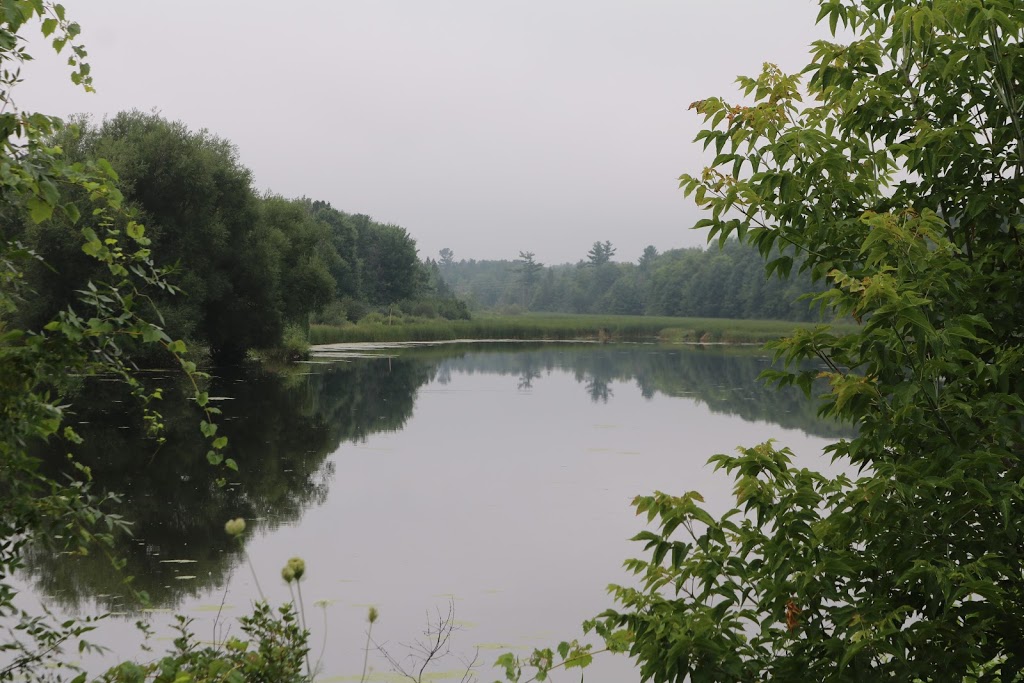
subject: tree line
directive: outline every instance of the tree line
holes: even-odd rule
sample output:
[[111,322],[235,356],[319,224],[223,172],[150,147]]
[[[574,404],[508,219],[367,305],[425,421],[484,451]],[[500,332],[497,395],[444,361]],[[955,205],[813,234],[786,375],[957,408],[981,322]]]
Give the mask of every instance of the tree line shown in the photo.
[[[207,352],[219,362],[237,362],[250,349],[280,348],[305,339],[309,323],[341,324],[358,321],[376,310],[420,317],[469,318],[466,300],[479,309],[492,310],[751,318],[812,319],[812,313],[795,298],[813,289],[808,280],[766,280],[757,253],[730,241],[722,250],[676,249],[660,254],[650,246],[637,264],[614,262],[615,246],[598,241],[579,263],[545,267],[528,251],[509,261],[454,261],[454,251],[443,248],[438,259],[419,260],[415,239],[403,227],[340,211],[324,201],[258,192],[234,145],[204,129],[196,131],[154,113],[122,112],[100,123],[81,117],[55,131],[49,141],[72,166],[103,159],[139,222],[146,226],[147,250],[180,291],[166,289],[149,293],[153,313],[160,312],[167,335]],[[79,231],[86,226],[98,234],[111,227],[105,217],[54,214],[47,220],[36,222],[27,203],[7,205],[0,214],[0,232],[38,257],[24,272],[30,295],[13,318],[13,325],[35,330],[71,305],[83,283],[105,278],[105,266],[81,250]],[[72,204],[88,203],[88,188],[70,190]],[[141,354],[142,344],[127,351]]]
[[[102,158],[116,174],[118,187],[146,230],[155,264],[170,269],[170,278],[182,293],[152,292],[153,304],[163,317],[167,335],[206,347],[220,361],[237,361],[248,349],[281,347],[289,330],[302,336],[311,321],[325,319],[335,322],[358,319],[375,308],[396,306],[423,316],[464,317],[468,315],[439,277],[436,266],[419,261],[415,239],[403,227],[376,222],[367,215],[345,213],[322,201],[257,193],[250,170],[241,164],[233,144],[204,130],[195,131],[154,113],[123,112],[98,124],[81,118],[55,132],[52,142],[72,165]],[[16,240],[39,257],[25,272],[33,299],[19,309],[18,325],[35,329],[69,306],[82,284],[104,277],[102,266],[83,252],[72,219],[98,233],[108,227],[92,216],[54,216],[37,224],[30,218],[28,206],[4,206],[0,228],[7,239]],[[76,200],[85,202],[88,189],[78,189]]]
[[537,261],[535,252],[520,252],[517,260],[455,260],[452,249],[442,249],[437,264],[444,279],[458,297],[466,300],[471,308],[482,310],[736,318],[781,319],[803,321],[817,320],[817,314],[801,296],[822,292],[822,285],[813,283],[808,275],[794,271],[790,278],[766,277],[763,260],[756,248],[728,239],[720,247],[672,249],[661,253],[649,245],[636,264],[611,260],[617,251],[610,241],[597,242],[578,263],[547,266]]

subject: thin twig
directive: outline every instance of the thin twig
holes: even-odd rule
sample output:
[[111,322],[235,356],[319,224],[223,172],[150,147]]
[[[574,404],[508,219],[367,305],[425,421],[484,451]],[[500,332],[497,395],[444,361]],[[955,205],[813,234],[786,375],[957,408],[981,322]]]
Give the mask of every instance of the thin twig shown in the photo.
[[360,683],[365,683],[370,645],[372,640],[371,637],[372,627],[373,623],[371,621],[366,633],[367,637],[366,643],[364,649],[364,659],[362,671],[360,679]]
[[[301,590],[301,581],[295,580],[298,596],[299,614],[303,631],[308,635],[309,631],[306,624],[304,605]],[[307,672],[311,679],[313,676],[313,671],[310,663],[308,647],[306,650],[305,656],[307,668]]]
[[214,646],[218,646],[218,629],[225,604],[229,588],[227,583],[225,582],[224,590],[222,597],[213,625],[213,630],[212,637]]
[[254,582],[256,586],[262,602],[266,603],[267,601],[258,580],[257,574],[243,543],[242,548],[242,552],[250,569]]

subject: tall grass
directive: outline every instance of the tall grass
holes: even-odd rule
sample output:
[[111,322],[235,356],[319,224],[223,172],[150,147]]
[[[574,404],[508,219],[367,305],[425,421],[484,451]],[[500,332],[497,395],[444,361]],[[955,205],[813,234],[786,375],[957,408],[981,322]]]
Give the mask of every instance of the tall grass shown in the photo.
[[442,341],[461,339],[500,340],[568,340],[635,341],[661,340],[671,342],[733,343],[756,343],[790,334],[796,327],[808,327],[808,324],[782,321],[625,316],[573,315],[531,315],[518,316],[496,316],[454,321],[442,320],[387,322],[378,321],[341,326],[313,325],[310,332],[310,342],[315,344],[371,342]]

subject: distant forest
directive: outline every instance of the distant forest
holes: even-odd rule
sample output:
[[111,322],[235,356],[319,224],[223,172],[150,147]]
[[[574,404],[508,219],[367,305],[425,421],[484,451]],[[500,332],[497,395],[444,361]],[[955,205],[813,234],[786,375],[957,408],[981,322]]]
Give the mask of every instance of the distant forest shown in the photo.
[[652,246],[647,247],[637,264],[612,261],[616,249],[609,241],[595,243],[584,259],[574,264],[547,266],[536,261],[533,252],[521,252],[515,260],[455,260],[452,249],[442,249],[436,264],[446,284],[474,310],[505,312],[548,312],[770,319],[809,321],[817,319],[817,312],[800,296],[820,290],[806,273],[800,274],[795,266],[790,278],[766,277],[764,261],[755,248],[730,240],[720,247],[675,249],[660,253]]

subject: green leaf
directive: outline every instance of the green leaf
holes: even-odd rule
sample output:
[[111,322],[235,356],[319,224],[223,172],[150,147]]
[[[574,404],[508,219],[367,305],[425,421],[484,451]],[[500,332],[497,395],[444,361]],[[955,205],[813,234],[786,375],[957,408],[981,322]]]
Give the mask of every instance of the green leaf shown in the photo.
[[577,668],[584,668],[589,666],[593,660],[593,656],[588,652],[582,649],[579,649],[572,653],[570,659],[566,660],[565,665],[565,669]]
[[144,226],[133,221],[129,221],[126,227],[126,232],[129,237],[138,242],[143,240],[145,231]]
[[97,167],[111,180],[115,182],[119,180],[119,177],[112,165],[105,159],[101,158],[96,160]]
[[74,204],[69,202],[62,205],[61,206],[62,211],[72,224],[76,223],[80,220],[81,214],[79,208]]
[[155,325],[147,325],[143,327],[143,341],[149,343],[170,340],[161,328]]
[[30,216],[33,222],[37,223],[41,223],[51,217],[53,212],[53,206],[37,196],[33,196],[28,199],[26,203],[30,211]]
[[97,257],[105,251],[103,245],[98,239],[84,243],[81,250],[86,254],[92,257]]
[[494,666],[505,670],[506,680],[514,683],[519,680],[520,676],[518,661],[512,653],[503,653],[496,659]]

